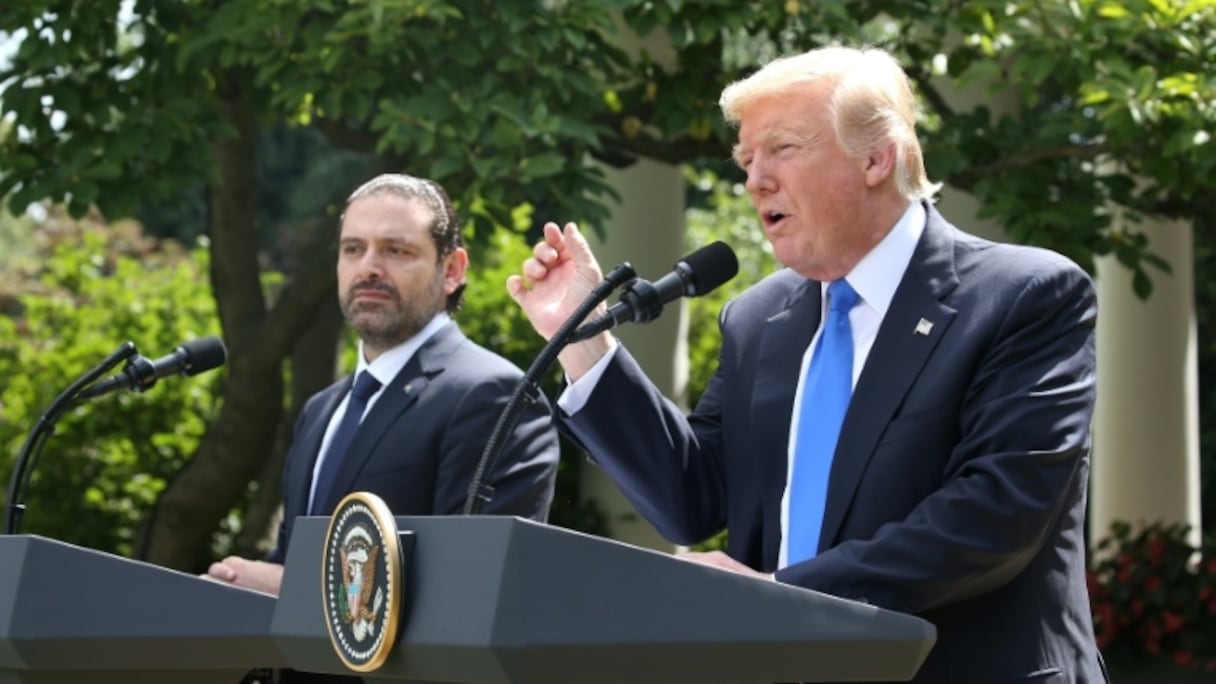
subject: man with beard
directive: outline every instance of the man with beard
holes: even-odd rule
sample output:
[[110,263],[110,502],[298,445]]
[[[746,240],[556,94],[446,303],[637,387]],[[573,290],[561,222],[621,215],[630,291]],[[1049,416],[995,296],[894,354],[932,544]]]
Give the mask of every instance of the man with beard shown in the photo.
[[[330,515],[346,493],[363,490],[380,495],[394,515],[443,515],[460,513],[484,444],[523,373],[515,365],[466,338],[452,318],[461,306],[468,260],[454,211],[444,190],[434,181],[387,173],[369,181],[351,193],[341,220],[337,274],[342,314],[360,338],[356,372],[310,398],[298,418],[283,477],[283,515],[275,549],[264,562],[231,556],[210,566],[211,578],[277,595],[295,517],[302,515]],[[487,481],[496,493],[482,511],[545,520],[552,500],[559,447],[544,399],[525,409]],[[352,421],[353,438],[342,439],[344,417],[352,403],[363,404],[362,422]]]

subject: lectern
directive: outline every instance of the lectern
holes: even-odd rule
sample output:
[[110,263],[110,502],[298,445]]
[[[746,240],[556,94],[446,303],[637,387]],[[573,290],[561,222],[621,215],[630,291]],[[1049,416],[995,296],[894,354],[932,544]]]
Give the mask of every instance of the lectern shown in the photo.
[[[396,517],[397,529],[414,535],[412,556],[406,567],[406,603],[397,645],[383,665],[363,678],[479,684],[742,684],[768,682],[906,681],[912,678],[935,641],[935,627],[919,618],[790,586],[750,578],[605,539],[511,517]],[[295,669],[348,674],[330,643],[320,593],[327,518],[301,518],[295,525],[280,598],[270,624],[273,638],[286,661]]]
[[0,536],[0,684],[235,684],[252,667],[283,667],[285,663],[271,639],[270,626],[276,604],[274,597],[205,580],[183,573],[37,536],[27,535]]

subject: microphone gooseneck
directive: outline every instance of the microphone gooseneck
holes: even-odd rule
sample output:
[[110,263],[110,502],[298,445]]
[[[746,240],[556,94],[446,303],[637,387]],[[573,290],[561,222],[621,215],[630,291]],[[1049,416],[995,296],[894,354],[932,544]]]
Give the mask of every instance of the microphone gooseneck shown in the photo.
[[81,389],[95,381],[123,361],[137,355],[137,349],[133,342],[127,341],[100,363],[80,377],[55,398],[39,418],[17,455],[7,492],[5,533],[10,535],[19,533],[22,515],[25,511],[24,494],[28,487],[33,465],[42,446],[53,431],[55,422],[61,413],[68,408],[77,397]]

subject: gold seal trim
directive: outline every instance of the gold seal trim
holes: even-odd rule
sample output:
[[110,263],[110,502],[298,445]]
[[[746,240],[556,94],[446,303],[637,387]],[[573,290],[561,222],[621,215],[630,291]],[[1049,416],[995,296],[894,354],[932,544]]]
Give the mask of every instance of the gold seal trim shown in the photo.
[[[342,662],[350,669],[357,672],[371,672],[381,667],[387,660],[396,642],[404,593],[402,556],[395,519],[386,503],[378,496],[370,492],[352,492],[340,501],[330,519],[325,538],[321,571],[321,593],[322,609],[331,643]],[[386,595],[380,607],[384,614],[376,614],[364,622],[374,629],[372,646],[358,651],[351,643],[351,636],[342,626],[342,621],[353,619],[340,613],[338,606],[344,606],[350,611],[346,592],[351,591],[344,580],[347,567],[343,537],[352,537],[351,518],[356,515],[367,517],[380,544],[379,551],[372,543],[374,565],[383,567],[384,581],[381,588]],[[360,597],[363,605],[372,597]],[[333,573],[336,562],[338,570],[337,577]],[[336,591],[344,592],[340,599],[336,595]],[[377,574],[374,566],[372,578]]]

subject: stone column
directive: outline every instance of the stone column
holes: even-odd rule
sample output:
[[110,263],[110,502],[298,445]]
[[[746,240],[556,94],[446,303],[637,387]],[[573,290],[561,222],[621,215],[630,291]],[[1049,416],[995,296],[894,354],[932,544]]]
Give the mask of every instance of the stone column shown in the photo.
[[1131,273],[1111,256],[1098,261],[1099,316],[1098,321],[1098,399],[1095,416],[1090,529],[1094,541],[1106,535],[1111,522],[1181,522],[1193,526],[1193,540],[1198,541],[1200,518],[1197,340],[1194,312],[1192,232],[1188,224],[1149,220],[1134,227],[1150,236],[1150,247],[1170,263],[1172,274],[1149,271],[1155,287],[1148,301],[1139,300],[1131,290]]

